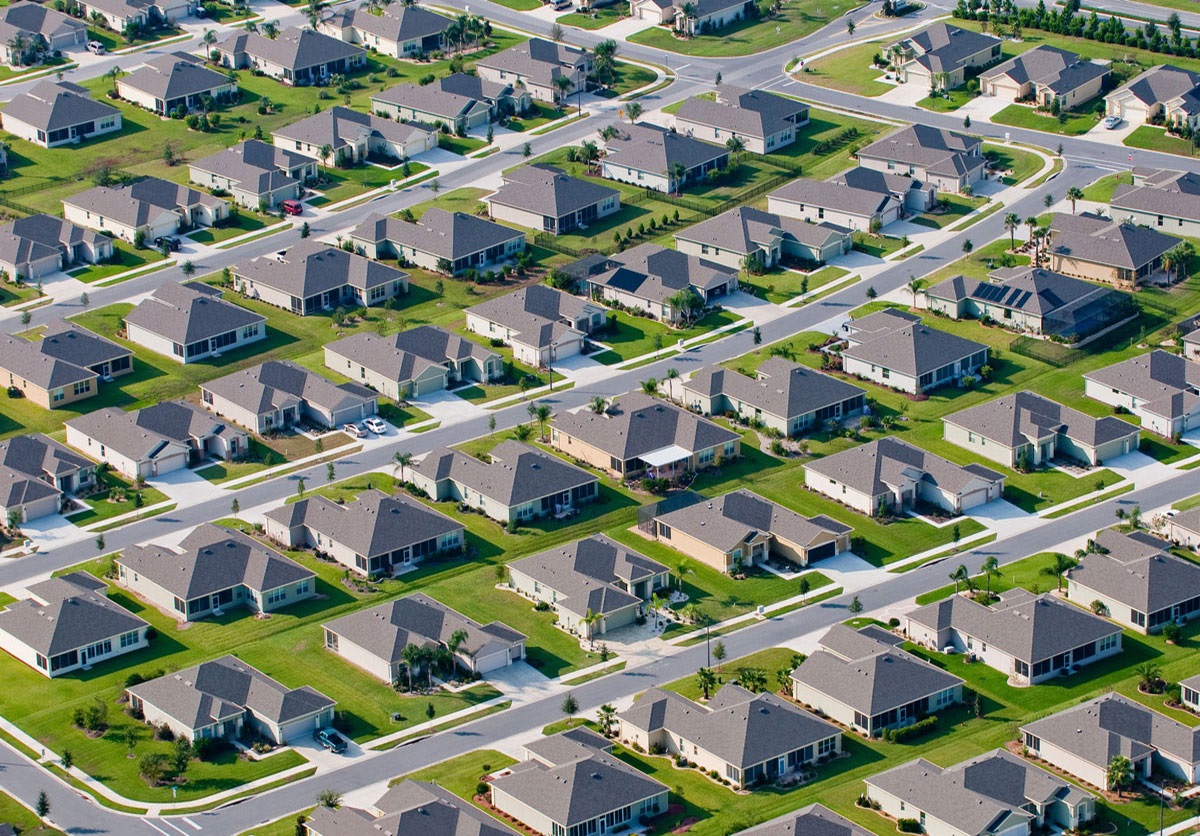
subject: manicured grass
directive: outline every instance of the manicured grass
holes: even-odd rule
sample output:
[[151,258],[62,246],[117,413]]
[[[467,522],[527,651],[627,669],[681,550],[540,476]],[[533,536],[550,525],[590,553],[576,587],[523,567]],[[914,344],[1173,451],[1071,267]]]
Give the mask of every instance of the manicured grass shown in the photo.
[[864,96],[879,96],[895,89],[896,86],[875,80],[885,75],[886,70],[872,64],[873,57],[886,47],[883,41],[855,45],[838,51],[806,64],[803,70],[796,71],[796,77],[806,82]]
[[48,836],[64,836],[62,831],[52,828],[45,828],[35,814],[27,809],[6,793],[0,792],[0,822],[12,824],[18,832],[23,834],[36,832]]
[[1041,157],[1034,153],[1009,146],[986,143],[983,148],[985,154],[993,158],[998,166],[1010,173],[1003,178],[1006,185],[1015,185],[1025,181],[1040,171],[1044,165]]
[[444,133],[439,136],[439,148],[464,156],[487,146],[488,142],[472,137],[460,137]]
[[500,4],[516,11],[527,11],[539,8],[543,5],[541,0],[496,0]]
[[[789,672],[795,668],[798,654],[794,650],[778,647],[765,649],[736,659],[713,663],[713,667],[727,682],[736,678],[739,670],[746,669],[758,669],[766,673],[772,690],[778,689],[777,672],[785,669]],[[676,692],[689,699],[699,701],[703,695],[696,677],[690,676],[668,683],[662,687],[667,690]]]
[[574,12],[556,18],[556,22],[564,26],[571,26],[588,30],[599,29],[610,25],[626,17],[628,7],[618,4],[601,7],[594,7],[589,14]]
[[1188,156],[1192,156],[1192,144],[1188,141],[1169,134],[1159,127],[1148,125],[1142,125],[1133,131],[1122,143],[1126,146],[1160,152]]
[[[927,213],[914,218],[913,222],[926,226],[939,229],[954,223],[987,203],[986,198],[946,193],[939,197],[939,204],[933,212]],[[947,208],[942,208],[943,201]]]
[[1132,185],[1132,172],[1122,172],[1103,176],[1083,189],[1084,195],[1083,201],[1095,202],[1101,204],[1108,204],[1111,200],[1116,187],[1121,184]]
[[806,275],[790,270],[773,270],[760,275],[747,275],[742,279],[754,288],[754,294],[774,304],[782,304],[805,292],[812,293],[849,275],[849,271],[835,266],[826,266]]
[[261,230],[269,224],[280,223],[278,218],[269,216],[265,218],[241,209],[236,217],[232,218],[231,222],[221,227],[203,228],[187,236],[198,243],[209,244],[221,242],[245,234]]
[[150,248],[136,249],[131,245],[119,240],[114,240],[114,255],[109,261],[101,264],[90,265],[69,271],[68,275],[84,283],[93,283],[148,264],[164,260],[163,255],[157,250]]
[[[1000,573],[990,579],[990,589],[995,595],[1019,587],[1040,593],[1055,589],[1058,583],[1054,576],[1045,574],[1043,570],[1053,565],[1054,558],[1053,553],[1040,553],[1000,567]],[[916,596],[916,603],[922,606],[951,596],[957,589],[953,583]],[[971,577],[975,589],[984,590],[989,589],[989,581],[984,573]],[[953,562],[947,562],[947,569],[953,568]],[[963,587],[960,582],[957,588],[961,591]]]
[[[614,93],[618,95],[624,95],[650,84],[657,78],[657,74],[651,70],[641,66],[618,61],[614,69],[614,78],[606,93]],[[625,8],[620,3],[609,9],[618,9]]]
[[244,832],[238,836],[295,836],[298,821],[311,814],[313,807],[301,812],[302,813],[289,815],[263,825],[259,825]]
[[964,85],[944,92],[936,96],[929,96],[917,102],[917,107],[936,112],[949,112],[957,109],[971,100],[975,96],[970,93]]
[[516,760],[498,751],[484,749],[467,754],[393,780],[390,785],[395,785],[402,780],[433,781],[462,798],[469,799],[473,796],[477,785],[484,775],[515,765]]
[[857,231],[852,234],[854,249],[877,258],[884,258],[901,249],[906,245],[902,239],[880,234],[875,235],[868,233]]
[[510,118],[505,127],[518,132],[526,132],[563,117],[567,114],[564,109],[543,104],[535,101],[532,107],[525,116]]
[[6,307],[31,301],[40,297],[36,285],[22,283],[18,284],[11,281],[0,282],[0,307]]
[[610,324],[608,328],[593,335],[596,341],[609,346],[613,354],[621,360],[627,360],[642,356],[661,349],[673,347],[677,341],[697,337],[728,324],[738,321],[741,317],[730,311],[723,310],[709,313],[689,328],[673,328],[657,320],[644,317],[635,317],[624,312],[616,312],[610,319]]
[[[798,131],[799,135],[794,143],[779,150],[769,158],[790,166],[800,164],[804,176],[815,179],[825,179],[855,164],[850,154],[852,148],[865,146],[883,133],[891,130],[890,126],[812,107],[808,125]],[[819,154],[815,151],[821,143],[838,141],[844,132],[852,128],[858,132],[854,139],[846,139],[834,150]]]
[[1098,123],[1099,118],[1094,112],[1068,112],[1066,121],[1062,122],[1059,118],[1036,111],[1031,106],[1014,103],[1002,109],[990,118],[993,123],[1052,133],[1074,136],[1086,133]]
[[[99,481],[107,485],[107,489],[94,494],[83,500],[89,509],[73,514],[69,519],[75,526],[83,526],[126,514],[138,510],[133,495],[138,492],[142,495],[143,507],[157,504],[165,501],[169,498],[157,489],[147,486],[137,490],[127,481],[112,471],[103,471],[98,476]],[[126,490],[126,497],[125,501],[110,501],[113,488]]]

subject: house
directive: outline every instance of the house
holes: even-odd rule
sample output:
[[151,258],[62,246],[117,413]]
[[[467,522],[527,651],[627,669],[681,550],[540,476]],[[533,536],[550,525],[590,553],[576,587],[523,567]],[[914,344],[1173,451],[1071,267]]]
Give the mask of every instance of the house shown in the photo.
[[547,367],[558,360],[577,355],[583,351],[587,335],[605,326],[608,316],[607,309],[597,304],[543,284],[534,284],[465,309],[467,330],[489,339],[498,339],[512,347],[516,361],[535,367]]
[[911,641],[933,650],[971,654],[972,658],[1006,675],[1010,683],[1016,685],[1034,685],[1119,653],[1122,649],[1122,632],[1120,626],[1047,593],[1038,596],[1019,588],[1001,594],[996,604],[988,606],[957,594],[914,610],[904,618],[904,631]]
[[872,833],[818,803],[813,803],[794,812],[788,813],[753,827],[739,831],[740,836],[868,836]]
[[1200,712],[1200,675],[1196,675],[1180,681],[1182,704],[1193,712]]
[[275,209],[281,201],[298,199],[302,193],[302,184],[316,178],[318,173],[317,162],[307,156],[254,139],[243,141],[222,151],[189,164],[189,178],[191,182],[214,191],[222,190],[230,193],[236,203],[250,209]]
[[754,377],[717,365],[696,371],[682,386],[682,399],[685,406],[706,415],[727,415],[735,412],[742,421],[758,421],[765,427],[793,436],[825,428],[830,421],[840,422],[861,413],[865,405],[866,390],[840,379],[778,357],[769,357],[759,365]]
[[82,19],[93,20],[93,14],[102,18],[108,28],[116,32],[123,32],[128,26],[148,27],[170,26],[180,19],[192,15],[196,3],[192,0],[80,0],[78,6]]
[[1136,426],[1113,416],[1092,417],[1030,391],[1021,392],[986,401],[943,418],[945,440],[1005,466],[1024,470],[1048,466],[1056,458],[1097,466],[1108,460],[1137,451],[1140,432]]
[[400,270],[312,239],[303,239],[275,255],[259,256],[232,266],[234,289],[242,294],[302,316],[314,314],[344,306],[379,306],[408,292],[408,275]]
[[105,102],[94,100],[87,89],[71,82],[46,80],[39,82],[28,92],[14,96],[0,113],[0,124],[6,132],[45,148],[51,148],[67,144],[77,144],[82,141],[122,130],[122,120],[120,110]]
[[0,442],[0,521],[7,526],[12,519],[19,525],[46,516],[59,513],[64,503],[64,496],[78,493],[96,485],[94,464],[48,436],[41,434],[30,434],[12,437]]
[[968,135],[926,125],[919,124],[905,127],[870,144],[858,152],[859,165],[877,171],[911,176],[942,191],[961,194],[984,178],[986,161],[982,155],[982,140]]
[[29,585],[28,591],[30,597],[15,601],[0,611],[0,649],[47,677],[60,676],[148,646],[149,623],[108,599],[106,582],[84,572],[78,571]]
[[301,424],[310,424],[326,428],[334,428],[372,416],[377,412],[377,394],[363,386],[352,383],[337,384],[290,361],[269,361],[202,384],[201,399],[205,408],[259,434],[283,430]]
[[100,263],[111,258],[114,251],[112,239],[93,230],[83,228],[66,220],[45,214],[36,214],[14,220],[0,227],[0,269],[12,280],[33,282],[52,273],[84,263]]
[[946,279],[923,291],[930,311],[956,319],[970,317],[1000,325],[1011,330],[1055,337],[1071,343],[1087,338],[1134,315],[1135,311],[1131,297],[1116,290],[1039,267],[1021,266],[993,270],[985,282],[959,275]]
[[761,783],[774,781],[840,755],[842,730],[772,693],[753,693],[732,682],[721,687],[706,704],[697,703],[672,691],[652,687],[636,698],[631,707],[617,716],[623,742],[647,751],[660,751],[671,757],[682,756],[700,768],[728,780],[734,789],[752,788]]
[[457,664],[472,673],[483,674],[506,667],[524,658],[526,636],[497,621],[481,625],[422,593],[417,593],[370,608],[362,609],[322,625],[325,648],[389,684],[400,681],[401,669],[413,674],[403,654],[411,644],[421,648],[444,648],[452,653]]
[[621,207],[619,191],[592,181],[572,177],[555,167],[543,165],[526,165],[503,173],[500,189],[483,199],[492,218],[517,224],[527,228],[556,235],[573,232],[619,211]]
[[681,191],[685,186],[705,182],[709,172],[718,172],[728,167],[730,152],[723,143],[719,145],[707,142],[654,125],[644,124],[626,125],[612,125],[618,132],[605,142],[605,156],[600,160],[602,177],[661,192],[672,193]]
[[96,394],[100,379],[107,381],[131,372],[133,352],[76,325],[61,320],[44,328],[36,343],[14,336],[0,336],[0,385],[18,390],[28,399],[46,409],[59,408]]
[[350,233],[349,240],[369,258],[394,258],[430,270],[457,276],[470,269],[482,272],[512,261],[525,251],[526,243],[525,233],[486,219],[460,212],[451,212],[436,207],[427,209],[418,221],[410,222],[377,214],[370,214]]
[[[900,177],[860,168],[851,171],[868,172],[877,182],[859,185],[844,177],[821,181],[799,177],[768,194],[768,210],[784,218],[796,219],[816,224],[828,223],[851,230],[877,232],[902,217],[905,210],[904,202],[896,197],[891,186],[884,179]],[[907,184],[919,185],[919,181],[905,177]],[[853,180],[859,179],[860,175],[852,175]]]
[[1000,59],[1002,42],[999,38],[939,22],[918,31],[887,47],[886,53],[897,72],[897,79],[904,83],[913,82],[931,90],[946,90],[960,86],[979,70]]
[[1168,518],[1168,526],[1167,537],[1175,544],[1195,550],[1200,546],[1200,512],[1194,508],[1190,508],[1184,511],[1178,512]]
[[522,443],[508,440],[496,446],[490,453],[487,461],[443,447],[433,450],[407,472],[412,483],[435,501],[455,501],[475,509],[497,521],[507,525],[524,523],[534,518],[553,515],[557,518],[568,516],[580,505],[596,498],[599,491],[598,478],[554,456]]
[[886,730],[903,727],[962,702],[963,680],[901,649],[902,638],[876,625],[869,625],[858,630],[839,624],[829,629],[819,641],[817,650],[808,656],[791,674],[791,691],[794,699],[849,729],[875,738]]
[[852,528],[825,515],[807,517],[745,489],[739,489],[709,500],[699,498],[698,502],[657,514],[652,521],[654,537],[684,554],[722,572],[739,574],[744,566],[761,564],[772,558],[788,562],[799,568],[808,567],[815,561],[849,551]]
[[963,377],[976,375],[988,361],[988,345],[924,325],[919,316],[888,308],[843,324],[847,345],[841,352],[844,372],[899,391],[917,394],[960,381]]
[[185,52],[172,52],[149,59],[142,67],[116,79],[117,92],[120,97],[162,117],[182,112],[187,113],[203,109],[208,98],[217,103],[235,103],[241,98],[238,83],[226,74],[207,68],[201,58]]
[[[503,116],[523,114],[531,107],[532,99],[526,90],[511,83],[494,82],[460,72],[436,80],[428,84],[399,84],[371,96],[372,112],[401,121],[412,121],[439,126],[446,125],[456,134],[462,134],[472,129],[481,128]],[[421,7],[402,7],[408,10],[421,10]]]
[[1168,438],[1176,437],[1200,425],[1200,364],[1159,349],[1093,371],[1084,373],[1085,395],[1108,405],[1123,408],[1141,419],[1142,428]]
[[263,736],[278,745],[310,738],[317,730],[331,725],[336,702],[307,685],[291,690],[231,654],[125,688],[130,707],[150,725],[170,728],[175,737],[194,741],[209,738],[235,740],[241,737]]
[[464,528],[462,524],[404,495],[390,495],[371,488],[350,502],[338,503],[314,494],[264,514],[266,536],[290,549],[310,548],[363,576],[391,575],[403,571],[428,556],[459,552],[464,546]]
[[119,585],[135,593],[180,622],[190,622],[211,616],[218,616],[231,607],[245,607],[255,613],[269,613],[315,595],[316,574],[240,531],[207,522],[195,528],[180,541],[177,551],[159,544],[127,546],[115,560]]
[[452,19],[419,6],[389,6],[382,7],[382,13],[377,14],[368,9],[357,8],[338,11],[317,23],[317,31],[346,43],[356,44],[375,52],[395,58],[419,57],[428,53],[442,50],[445,45],[445,33],[452,23]]
[[534,601],[548,603],[558,616],[557,625],[572,634],[578,634],[588,640],[632,624],[645,613],[647,603],[657,593],[669,587],[670,570],[666,566],[601,534],[597,534],[508,564],[509,587]]
[[682,3],[675,0],[629,0],[630,17],[672,27],[689,35],[708,34],[743,19],[750,19],[756,14],[748,0],[701,0],[691,3]]
[[325,345],[325,366],[363,384],[396,401],[402,401],[410,397],[419,398],[444,389],[451,384],[470,382],[486,384],[503,377],[504,368],[501,356],[493,350],[437,326],[423,325],[385,337],[363,332],[357,333]]
[[1094,542],[1098,549],[1086,553],[1075,567],[1066,573],[1068,597],[1078,604],[1094,608],[1097,601],[1102,605],[1101,613],[1135,631],[1144,634],[1157,632],[1169,622],[1183,623],[1200,615],[1200,565],[1168,552],[1170,544],[1144,532],[1122,533],[1110,528],[1098,532]]
[[980,90],[983,95],[1030,102],[1036,106],[1048,110],[1057,102],[1062,110],[1075,109],[1101,94],[1110,73],[1109,63],[1082,59],[1078,54],[1054,46],[1040,45],[980,73]]
[[881,194],[890,194],[901,206],[901,219],[907,214],[925,212],[933,208],[937,197],[937,190],[935,186],[908,175],[876,170],[859,165],[847,169],[829,178],[830,182],[849,188],[872,191]]
[[185,401],[174,402],[166,401],[127,413],[113,406],[91,411],[66,422],[66,439],[71,446],[110,466],[123,476],[135,482],[165,475],[185,468],[196,467],[212,459],[234,461],[249,454],[249,438],[245,431],[218,420],[208,412]]
[[633,311],[643,311],[652,318],[677,326],[692,319],[696,309],[678,303],[681,292],[701,301],[705,307],[738,290],[738,274],[736,270],[675,250],[648,243],[609,256],[585,279],[589,297]]
[[390,166],[438,147],[438,129],[419,122],[400,123],[387,118],[336,105],[328,109],[280,128],[271,133],[275,147],[300,153],[327,165],[351,165],[377,158]]
[[64,320],[59,320],[42,328],[40,338],[36,345],[42,355],[90,370],[106,382],[131,373],[133,369],[133,351],[100,336],[89,330]]
[[1080,214],[1056,213],[1050,223],[1046,251],[1049,255],[1051,269],[1058,272],[1131,289],[1161,269],[1163,255],[1181,243],[1180,239],[1154,229],[1125,222],[1118,222],[1102,216],[1085,212]]
[[303,824],[305,836],[379,836],[384,833],[393,834],[417,833],[425,836],[518,836],[515,831],[436,784],[405,780],[388,790],[369,810],[343,805],[336,807],[317,806],[308,814]]
[[1019,730],[1019,739],[1030,754],[1092,786],[1108,790],[1107,772],[1112,756],[1121,755],[1131,762],[1135,779],[1148,779],[1153,772],[1162,772],[1189,785],[1200,781],[1200,727],[1193,727],[1157,712],[1114,691],[1091,700],[1068,708],[1054,715],[1023,725]]
[[46,51],[66,50],[85,44],[89,37],[86,24],[49,6],[34,2],[16,2],[0,10],[0,61],[11,67],[16,68],[41,61]]
[[256,32],[236,31],[214,45],[214,62],[231,69],[247,69],[257,71],[289,85],[304,86],[323,82],[333,75],[352,73],[366,67],[366,50],[312,29],[293,26],[283,30],[273,39]]
[[1073,830],[1090,821],[1096,813],[1096,796],[1004,749],[997,749],[944,769],[922,757],[865,779],[868,799],[880,805],[880,810],[888,816],[919,821],[923,832],[960,836],[1024,836],[1050,828]]
[[491,805],[498,811],[515,819],[534,832],[545,834],[580,834],[606,832],[667,812],[669,788],[611,754],[612,743],[594,733],[574,729],[532,742],[525,747],[527,759],[510,768],[490,782]]
[[763,269],[797,262],[804,265],[820,264],[850,252],[853,242],[849,229],[829,222],[811,223],[760,210],[749,206],[739,206],[675,233],[676,247],[681,251],[735,269],[744,269],[748,259],[756,261]]
[[156,289],[124,317],[125,335],[129,341],[183,364],[219,357],[224,353],[264,340],[267,336],[266,317],[224,300],[220,289],[198,282],[166,282]]
[[804,465],[806,486],[863,514],[874,517],[885,510],[898,515],[927,502],[950,514],[959,514],[1002,497],[1005,476],[978,464],[959,465],[892,436],[886,437],[814,460]]
[[[482,80],[498,83],[508,83],[525,88],[534,100],[551,103],[563,101],[572,93],[586,90],[587,78],[593,71],[592,57],[585,49],[564,43],[550,41],[535,37],[500,52],[476,60],[476,72]],[[558,78],[564,78],[571,83],[563,91],[559,86]]]
[[1110,202],[1112,215],[1135,224],[1161,229],[1170,229],[1178,234],[1193,237],[1200,236],[1200,174],[1192,172],[1134,169],[1133,184],[1117,184]]
[[139,240],[152,241],[156,238],[203,226],[211,226],[228,217],[228,207],[225,201],[190,187],[153,177],[145,177],[133,182],[116,186],[97,186],[62,200],[66,220],[86,228],[109,233],[132,244]]
[[741,436],[687,410],[640,392],[631,392],[613,399],[603,413],[598,414],[587,408],[558,412],[551,425],[550,443],[553,448],[619,479],[637,478],[643,474],[664,478],[674,477],[686,471],[697,471],[740,455]]
[[1156,65],[1148,69],[1125,84],[1105,96],[1106,115],[1115,116],[1132,124],[1149,124],[1161,116],[1165,118],[1167,102],[1175,102],[1195,93],[1200,84],[1200,73],[1168,65]]
[[675,126],[677,131],[697,138],[725,144],[735,137],[741,140],[745,150],[757,154],[774,153],[796,141],[798,130],[809,123],[809,106],[792,98],[761,90],[751,90],[725,85],[718,85],[714,99],[690,97],[675,114]]

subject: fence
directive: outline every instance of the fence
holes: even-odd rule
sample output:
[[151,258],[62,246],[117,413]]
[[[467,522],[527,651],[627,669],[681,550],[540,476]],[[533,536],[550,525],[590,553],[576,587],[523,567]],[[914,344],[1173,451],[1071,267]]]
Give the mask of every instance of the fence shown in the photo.
[[1015,353],[1047,364],[1060,369],[1076,362],[1084,356],[1084,352],[1072,349],[1059,343],[1022,336],[1013,339],[1009,345],[1009,349]]

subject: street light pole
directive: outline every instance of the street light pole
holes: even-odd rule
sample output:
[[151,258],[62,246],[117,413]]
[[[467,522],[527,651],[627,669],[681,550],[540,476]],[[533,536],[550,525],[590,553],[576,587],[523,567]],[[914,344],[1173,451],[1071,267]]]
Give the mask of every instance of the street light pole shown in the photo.
[[706,645],[706,668],[711,669],[710,631],[711,622],[711,618],[705,615]]

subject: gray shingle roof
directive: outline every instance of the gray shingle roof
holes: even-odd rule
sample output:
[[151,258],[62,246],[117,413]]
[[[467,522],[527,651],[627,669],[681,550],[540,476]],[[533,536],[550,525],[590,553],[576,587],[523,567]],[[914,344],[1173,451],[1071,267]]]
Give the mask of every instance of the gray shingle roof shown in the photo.
[[643,244],[607,258],[610,268],[587,278],[587,282],[616,289],[640,298],[664,304],[678,291],[690,287],[702,295],[714,289],[728,287],[737,280],[737,271],[702,258],[652,244]]
[[797,178],[769,194],[770,198],[863,216],[873,216],[883,211],[893,199],[890,191],[884,192],[855,187],[842,182],[816,180],[804,178]]
[[47,391],[85,381],[97,380],[96,372],[43,353],[37,345],[21,338],[9,335],[0,335],[0,368]]
[[450,18],[419,6],[406,6],[396,4],[383,7],[382,14],[376,14],[367,9],[357,8],[335,13],[330,22],[336,25],[350,27],[376,35],[380,38],[396,42],[419,40],[444,33],[452,22]]
[[86,329],[64,320],[60,320],[46,326],[37,345],[42,354],[79,366],[88,368],[125,357],[131,357],[133,353],[132,349],[125,348]]
[[498,445],[491,451],[489,464],[465,453],[442,447],[432,451],[413,469],[420,474],[435,481],[454,480],[509,508],[598,481],[597,477],[548,453],[517,441],[507,440]]
[[414,223],[376,214],[369,215],[350,234],[351,238],[375,243],[386,241],[397,247],[406,247],[454,261],[497,247],[503,247],[506,243],[515,239],[524,239],[524,232],[488,220],[461,212],[450,212],[437,208],[430,208]]
[[939,283],[925,291],[929,297],[958,302],[966,297],[987,304],[1032,314],[1045,318],[1065,309],[1100,300],[1115,293],[1111,288],[1071,277],[1042,268],[1025,266],[998,269],[989,274],[990,281],[981,281],[956,275]]
[[482,364],[499,355],[490,349],[435,325],[423,325],[385,337],[363,332],[357,333],[326,345],[328,349],[361,365],[375,373],[400,383],[413,380],[429,367],[444,367],[449,362],[458,362],[471,358]]
[[1169,553],[1166,549],[1169,544],[1144,535],[1137,537],[1106,528],[1095,537],[1098,544],[1109,550],[1106,554],[1088,553],[1068,575],[1071,580],[1145,614],[1155,613],[1200,595],[1200,565]]
[[915,60],[933,73],[952,72],[963,67],[970,58],[983,51],[1001,45],[998,38],[938,22],[910,36],[900,43],[921,53]]
[[859,158],[871,158],[894,161],[903,164],[919,165],[938,175],[959,177],[985,165],[983,158],[969,153],[981,146],[982,140],[976,137],[925,125],[912,125],[901,129],[872,143],[859,151]]
[[1143,411],[1169,418],[1176,418],[1190,411],[1200,399],[1197,393],[1200,382],[1200,365],[1181,356],[1156,349],[1149,352],[1085,374],[1083,378],[1117,390],[1137,398]]
[[1107,98],[1119,98],[1128,93],[1138,100],[1149,105],[1164,103],[1169,100],[1193,91],[1200,83],[1200,73],[1195,72],[1168,65],[1157,65],[1148,69],[1108,95]]
[[540,85],[551,86],[559,75],[570,75],[576,70],[588,66],[590,62],[585,50],[568,44],[549,41],[535,37],[500,52],[481,58],[476,62],[478,66],[515,73]]
[[956,412],[943,419],[945,423],[959,426],[998,444],[1013,448],[1026,444],[1035,444],[1040,440],[1060,434],[1078,443],[1094,447],[1119,439],[1138,435],[1139,428],[1112,415],[1095,418],[1028,391],[1023,391]]
[[700,243],[743,254],[755,252],[778,238],[820,248],[828,245],[832,239],[841,239],[849,235],[849,230],[828,222],[816,224],[763,211],[747,206],[739,206],[675,234],[677,239]]
[[641,599],[627,591],[635,584],[669,572],[668,567],[599,534],[560,547],[521,559],[510,564],[510,570],[526,575],[542,585],[557,592],[557,604],[578,615],[584,615],[589,609],[594,613],[606,614],[638,603]]
[[620,194],[618,190],[587,180],[571,177],[558,168],[541,164],[523,166],[503,174],[501,187],[486,199],[488,202],[558,218],[597,204]]
[[260,256],[237,264],[232,268],[235,275],[300,298],[305,298],[348,286],[363,291],[399,280],[407,281],[408,274],[395,268],[311,239],[305,239],[294,244],[281,256]]
[[807,119],[809,109],[807,105],[794,99],[761,90],[748,90],[727,85],[717,87],[715,100],[693,97],[686,100],[676,114],[676,119],[731,131],[744,135],[763,139]]
[[125,316],[125,321],[182,346],[252,325],[265,323],[265,317],[222,299],[219,291],[215,293],[195,284],[167,282],[159,287]]
[[309,832],[315,836],[409,836],[517,836],[515,831],[439,786],[429,783],[406,780],[389,789],[372,807],[383,812],[378,818],[361,809],[345,806],[334,808],[320,806],[313,810],[305,823]]
[[[62,218],[43,214],[36,214],[24,218],[20,218],[0,227],[0,235],[10,236],[14,240],[40,248],[40,255],[33,251],[28,254],[31,260],[50,254],[51,249],[66,254],[79,244],[95,247],[108,241],[107,237],[97,231],[78,226]],[[7,260],[19,263],[22,259],[8,258]]]
[[86,24],[48,6],[33,2],[16,2],[0,10],[0,36],[6,44],[15,36],[19,35],[28,39],[35,35],[42,35],[49,43],[65,35],[87,34]]
[[[852,334],[851,341],[859,343],[843,349],[842,355],[916,378],[949,364],[987,350],[985,344],[928,326],[921,322],[906,322],[901,318],[892,317],[891,327],[876,327],[871,332]],[[857,324],[852,320],[851,328]]]
[[1028,83],[1048,87],[1058,94],[1064,94],[1108,73],[1108,66],[1081,59],[1079,54],[1048,45],[1040,45],[981,73],[982,78],[997,80],[1005,77],[1020,85]]
[[15,119],[47,133],[120,114],[119,110],[111,105],[92,99],[88,90],[70,82],[41,81],[29,92],[15,96],[4,108],[0,119]]
[[31,477],[39,479],[53,479],[65,477],[83,470],[94,469],[94,463],[48,436],[41,434],[30,434],[12,437],[0,442],[0,464]]
[[152,177],[146,177],[131,183],[115,186],[98,186],[64,199],[63,203],[129,226],[138,227],[146,225],[163,211],[170,211],[190,217],[191,208],[197,206],[217,207],[225,204],[221,199],[187,186]]
[[1140,185],[1120,184],[1115,189],[1110,205],[1115,216],[1122,210],[1138,211],[1191,220],[1200,220],[1200,174],[1193,172],[1162,172],[1168,176],[1147,181]]
[[752,378],[735,371],[716,366],[698,370],[683,386],[684,392],[694,392],[710,398],[722,395],[732,400],[737,400],[785,421],[865,395],[864,389],[835,377],[813,370],[780,357],[772,357],[763,362],[757,370],[757,378]]
[[230,84],[228,76],[205,67],[201,59],[186,52],[172,52],[149,59],[145,65],[118,79],[118,87],[127,87],[166,102],[180,98],[212,92]]
[[662,400],[635,391],[616,398],[602,416],[587,409],[559,413],[552,421],[557,430],[623,460],[641,456],[674,445],[694,453],[740,439],[737,434],[695,414]]
[[606,161],[617,165],[666,177],[676,164],[682,165],[688,170],[729,157],[729,150],[722,145],[717,145],[649,124],[613,125],[618,132],[613,138],[606,141]]
[[293,26],[282,30],[274,40],[256,32],[238,31],[218,42],[214,48],[233,55],[244,54],[250,55],[268,63],[296,71],[342,59],[349,59],[366,54],[362,48],[310,29]]
[[848,533],[851,528],[825,515],[819,515],[809,518],[745,489],[739,489],[732,492],[671,511],[656,518],[660,522],[689,535],[723,552],[729,552],[761,533],[781,538],[802,547],[807,547],[818,539],[831,533],[838,535]]
[[979,464],[959,465],[894,437],[887,436],[868,443],[826,456],[805,464],[805,469],[824,475],[872,497],[879,496],[893,487],[915,481],[933,484],[952,493],[959,493],[974,482],[981,480],[986,483],[1000,482],[1004,476]]
[[203,409],[187,402],[162,402],[131,412],[125,412],[115,407],[108,407],[83,414],[68,421],[68,425],[104,445],[108,448],[137,462],[176,454],[192,446],[202,446],[202,440],[225,432],[227,427],[224,421]]
[[47,658],[149,626],[147,622],[106,598],[106,584],[83,572],[75,572],[29,586],[31,598],[19,600],[0,612],[0,632],[7,633]]
[[1049,225],[1050,235],[1048,246],[1051,252],[1062,256],[1107,266],[1138,270],[1150,264],[1179,243],[1181,239],[1150,228],[1116,221],[1086,212],[1078,215],[1056,214]]
[[336,384],[324,377],[289,361],[270,361],[206,383],[201,388],[258,415],[300,401],[320,407],[332,413],[376,400],[377,396],[373,391],[355,383]]
[[[491,106],[483,91],[484,86],[489,84],[481,79],[463,74],[455,74],[471,79],[478,89],[472,90],[470,84],[448,78],[444,78],[428,84],[399,84],[371,96],[372,104],[378,107],[379,103],[411,108],[424,114],[430,114],[448,120],[455,120]],[[501,85],[488,85],[496,87]]]
[[254,194],[262,195],[284,188],[297,182],[287,172],[312,161],[303,155],[257,140],[251,139],[189,164],[191,169],[229,179],[239,187]]
[[814,803],[795,811],[739,832],[740,836],[873,836],[870,831],[865,829],[818,803]]
[[600,305],[546,285],[534,284],[504,295],[493,298],[467,309],[466,312],[498,324],[515,332],[523,342],[535,348],[541,349],[575,330],[570,323],[592,310],[602,310]]
[[399,122],[370,113],[359,112],[339,105],[272,131],[272,137],[296,141],[318,148],[327,144],[336,152],[341,149],[357,143],[362,136],[378,137],[393,142],[406,144],[419,135],[435,134],[438,128],[419,122]]

